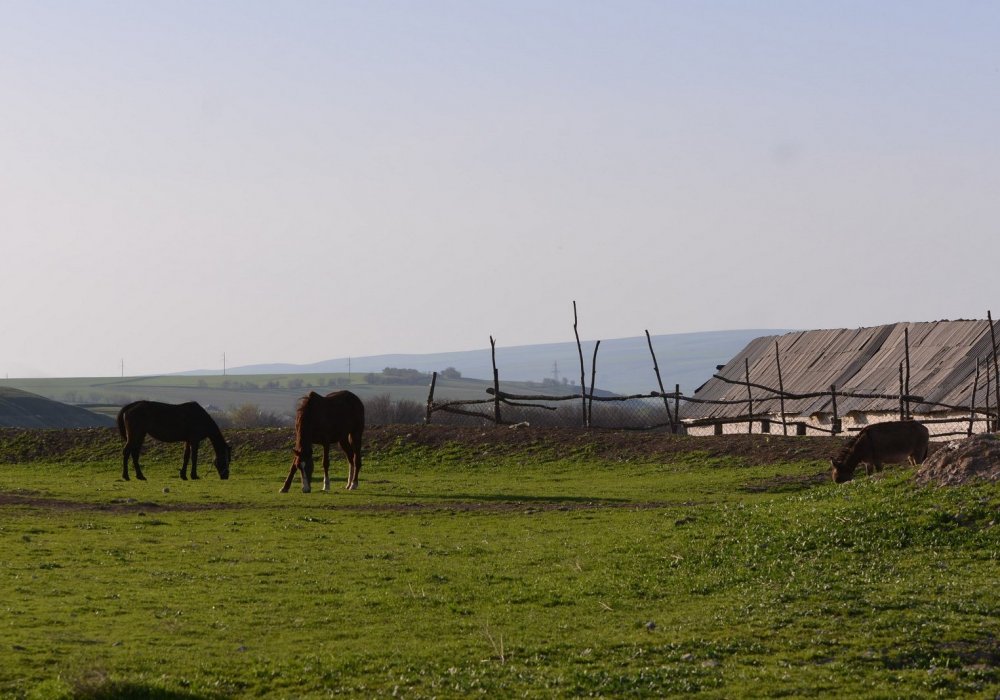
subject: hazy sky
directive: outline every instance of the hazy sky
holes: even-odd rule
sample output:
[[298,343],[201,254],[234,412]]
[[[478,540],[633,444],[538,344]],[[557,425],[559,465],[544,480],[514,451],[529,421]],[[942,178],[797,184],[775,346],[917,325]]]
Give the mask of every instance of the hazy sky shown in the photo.
[[338,2],[0,0],[0,300],[0,374],[19,376],[118,375],[177,371],[263,362],[311,362],[340,356],[481,349],[493,334],[501,346],[572,340],[572,300],[577,300],[583,339],[740,328],[823,328],[1000,315],[1000,284],[993,272],[1000,239],[1000,3],[954,1],[564,1]]

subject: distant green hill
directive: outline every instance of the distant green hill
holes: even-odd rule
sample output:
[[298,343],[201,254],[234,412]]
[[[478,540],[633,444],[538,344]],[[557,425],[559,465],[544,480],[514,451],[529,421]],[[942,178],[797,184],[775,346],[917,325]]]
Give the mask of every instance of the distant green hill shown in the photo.
[[37,428],[76,428],[109,427],[114,425],[114,420],[106,416],[97,414],[83,408],[69,405],[18,389],[7,387],[0,387],[0,427]]

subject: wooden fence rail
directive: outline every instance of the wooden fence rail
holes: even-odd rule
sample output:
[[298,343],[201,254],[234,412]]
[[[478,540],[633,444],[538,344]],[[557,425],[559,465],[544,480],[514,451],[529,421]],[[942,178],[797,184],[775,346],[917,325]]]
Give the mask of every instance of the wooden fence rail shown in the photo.
[[[718,434],[726,424],[746,423],[749,432],[759,422],[762,432],[769,432],[772,421],[780,420],[785,435],[790,424],[799,436],[811,431],[835,435],[843,432],[837,399],[860,399],[898,402],[900,420],[911,420],[913,404],[964,413],[968,418],[926,419],[926,423],[967,422],[965,434],[971,435],[976,423],[985,421],[987,433],[996,428],[1000,414],[1000,363],[997,358],[997,345],[991,314],[987,312],[993,346],[992,355],[982,363],[986,373],[985,409],[975,406],[980,375],[980,363],[978,359],[969,404],[963,406],[931,401],[910,392],[909,330],[904,328],[904,358],[899,364],[899,394],[846,391],[831,385],[827,390],[801,393],[785,391],[778,344],[775,340],[775,360],[779,385],[776,389],[751,380],[749,359],[745,359],[742,379],[732,379],[715,373],[714,378],[726,383],[746,387],[746,399],[705,399],[682,395],[678,384],[673,392],[666,393],[649,331],[646,336],[659,391],[625,396],[596,396],[595,391],[597,355],[600,341],[596,343],[592,357],[590,389],[586,385],[586,371],[578,327],[577,304],[573,301],[573,326],[580,363],[580,392],[566,395],[538,395],[516,394],[502,391],[496,361],[496,340],[490,336],[493,371],[493,386],[486,389],[487,399],[435,401],[437,372],[433,373],[426,405],[425,422],[430,423],[434,413],[439,411],[477,418],[500,425],[522,422],[504,418],[502,407],[555,412],[558,408],[549,404],[567,401],[580,401],[582,409],[580,425],[591,428],[594,418],[594,403],[637,401],[643,399],[661,399],[666,420],[648,420],[645,429],[669,427],[674,434],[689,427],[713,426]],[[801,420],[788,420],[785,402],[829,398],[831,421],[829,429]],[[680,405],[681,401],[692,404],[726,406],[746,405],[747,414],[680,421]],[[770,401],[779,401],[779,413],[776,419],[767,409]],[[470,408],[492,404],[492,412],[478,411]],[[995,407],[990,406],[990,390],[996,391]]]

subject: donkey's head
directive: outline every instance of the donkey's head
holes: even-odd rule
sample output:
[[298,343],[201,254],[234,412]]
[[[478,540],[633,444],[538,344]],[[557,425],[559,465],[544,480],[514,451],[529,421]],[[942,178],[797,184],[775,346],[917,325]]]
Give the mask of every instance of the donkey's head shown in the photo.
[[836,483],[843,483],[852,480],[854,476],[856,465],[847,460],[843,461],[831,460],[832,467],[831,472],[832,479]]

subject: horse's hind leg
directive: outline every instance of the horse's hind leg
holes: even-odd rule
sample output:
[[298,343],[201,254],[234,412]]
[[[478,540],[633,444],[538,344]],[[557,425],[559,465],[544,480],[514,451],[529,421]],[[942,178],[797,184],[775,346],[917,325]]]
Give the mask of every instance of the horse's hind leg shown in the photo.
[[147,480],[141,470],[139,462],[139,456],[141,448],[142,440],[129,440],[126,444],[123,450],[123,471],[122,475],[124,480],[129,480],[128,466],[129,458],[131,457],[137,480]]
[[[180,478],[183,480],[187,480],[187,469],[190,457],[191,457],[191,447],[190,443],[185,443],[182,467],[180,471]],[[194,469],[192,469],[192,478],[193,476]]]
[[329,473],[330,459],[329,455],[330,449],[330,444],[323,444],[323,469],[324,477],[322,490],[328,492],[330,489],[330,480]]
[[361,441],[360,436],[354,435],[349,435],[340,443],[347,454],[350,466],[350,471],[348,484],[347,488],[352,490],[357,488],[359,484],[359,478],[361,467]]

